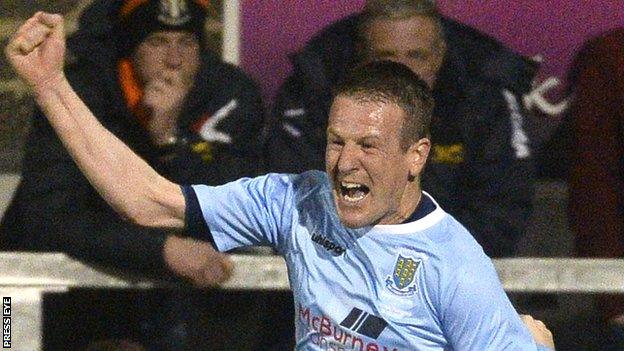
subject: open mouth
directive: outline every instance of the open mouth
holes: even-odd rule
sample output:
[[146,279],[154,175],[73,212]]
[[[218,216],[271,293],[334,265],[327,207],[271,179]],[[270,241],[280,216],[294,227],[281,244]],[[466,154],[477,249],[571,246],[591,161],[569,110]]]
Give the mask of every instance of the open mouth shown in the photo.
[[362,200],[369,194],[370,190],[366,185],[361,184],[357,183],[345,182],[344,181],[339,183],[340,194],[342,198],[348,202],[357,202]]

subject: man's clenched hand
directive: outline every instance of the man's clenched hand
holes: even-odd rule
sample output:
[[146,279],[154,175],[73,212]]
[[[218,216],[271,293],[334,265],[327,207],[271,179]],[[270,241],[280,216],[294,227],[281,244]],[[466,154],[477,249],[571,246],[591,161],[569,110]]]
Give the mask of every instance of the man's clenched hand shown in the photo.
[[13,35],[5,49],[5,53],[9,61],[20,77],[26,81],[36,92],[47,87],[58,83],[64,78],[63,67],[65,51],[65,37],[63,19],[61,15],[37,12],[20,27],[17,32]]

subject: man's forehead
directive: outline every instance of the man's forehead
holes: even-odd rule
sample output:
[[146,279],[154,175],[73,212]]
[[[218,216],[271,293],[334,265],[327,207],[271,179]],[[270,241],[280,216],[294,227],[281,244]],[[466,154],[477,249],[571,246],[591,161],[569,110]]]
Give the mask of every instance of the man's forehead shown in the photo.
[[409,44],[415,47],[426,47],[438,41],[440,34],[438,27],[434,19],[423,16],[412,16],[404,18],[381,18],[373,20],[367,28],[366,34],[370,43],[376,46],[389,46],[399,44]]
[[379,99],[362,95],[338,95],[333,101],[330,111],[328,130],[331,132],[346,129],[356,130],[360,127],[364,129],[375,126],[392,125],[393,121],[402,123],[403,113],[403,109],[396,103],[383,99]]
[[364,92],[349,92],[336,95],[333,100],[330,111],[337,109],[351,109],[355,108],[362,109],[401,109],[400,106],[389,98],[380,93],[362,91]]

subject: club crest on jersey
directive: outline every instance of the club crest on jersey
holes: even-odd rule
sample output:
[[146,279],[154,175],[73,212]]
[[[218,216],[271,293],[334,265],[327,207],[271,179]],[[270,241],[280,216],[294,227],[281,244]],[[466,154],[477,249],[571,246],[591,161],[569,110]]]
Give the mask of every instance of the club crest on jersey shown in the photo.
[[394,267],[392,275],[387,276],[386,281],[386,287],[394,294],[402,296],[409,296],[414,294],[417,290],[415,279],[416,273],[421,261],[416,259],[399,254]]

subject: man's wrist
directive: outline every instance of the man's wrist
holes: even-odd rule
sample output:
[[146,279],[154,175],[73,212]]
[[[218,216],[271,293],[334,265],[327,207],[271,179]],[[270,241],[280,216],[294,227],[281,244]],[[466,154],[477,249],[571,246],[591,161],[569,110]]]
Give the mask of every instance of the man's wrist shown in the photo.
[[53,94],[60,89],[69,88],[71,89],[71,86],[67,80],[65,75],[62,73],[48,78],[36,84],[30,85],[36,100],[44,98],[49,94]]

